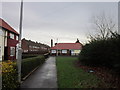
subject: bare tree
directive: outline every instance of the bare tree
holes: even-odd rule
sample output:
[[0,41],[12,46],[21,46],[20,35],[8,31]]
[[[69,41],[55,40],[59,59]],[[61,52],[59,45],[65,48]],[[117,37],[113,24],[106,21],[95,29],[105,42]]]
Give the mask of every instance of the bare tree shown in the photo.
[[113,21],[113,19],[111,17],[105,16],[105,13],[102,14],[98,16],[94,16],[93,18],[93,22],[96,30],[98,32],[96,36],[90,35],[90,38],[91,40],[96,39],[106,39],[112,36],[110,35],[113,35],[115,30],[116,25],[115,24]]

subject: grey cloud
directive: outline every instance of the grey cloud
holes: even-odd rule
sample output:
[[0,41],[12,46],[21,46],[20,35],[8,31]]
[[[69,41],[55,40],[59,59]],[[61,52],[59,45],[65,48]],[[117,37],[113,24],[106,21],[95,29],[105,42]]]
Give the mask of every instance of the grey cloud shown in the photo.
[[[92,31],[94,31],[92,27],[91,29],[92,23],[92,16],[97,14],[98,15],[103,11],[108,15],[113,14],[116,22],[117,20],[117,3],[111,2],[113,3],[107,3],[103,2],[99,3],[95,2],[90,2],[85,3],[81,2],[77,3],[69,2],[58,2],[60,3],[52,2],[46,2],[48,3],[40,2],[25,2],[24,5],[23,24],[23,37],[34,40],[40,42],[46,43],[50,45],[50,39],[52,38],[54,39],[59,38],[60,42],[73,42],[77,39],[75,38],[79,38],[81,42],[85,42],[89,39],[87,39],[87,34],[91,33],[95,33]],[[10,2],[12,3],[7,2],[2,4],[2,18],[6,20],[8,22],[18,31],[19,21],[19,9],[20,3],[18,2]]]

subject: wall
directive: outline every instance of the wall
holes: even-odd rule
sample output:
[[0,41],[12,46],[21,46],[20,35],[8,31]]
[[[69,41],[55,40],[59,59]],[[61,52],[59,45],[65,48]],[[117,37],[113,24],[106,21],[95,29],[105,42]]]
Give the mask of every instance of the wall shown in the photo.
[[16,52],[15,52],[15,56],[10,56],[10,47],[15,47],[15,51],[16,51],[16,46],[18,42],[18,40],[16,40],[16,34],[14,34],[14,39],[9,38],[10,34],[10,31],[8,34],[7,45],[8,49],[7,54],[8,52],[8,60],[15,60],[16,58]]
[[27,40],[22,39],[22,49],[24,53],[28,53],[29,51],[29,47],[26,41]]
[[0,27],[0,61],[2,61],[4,57],[4,32]]
[[35,42],[30,40],[22,39],[22,46],[23,54],[43,54],[48,53],[49,49],[48,51],[49,47],[47,47],[47,46],[40,43]]

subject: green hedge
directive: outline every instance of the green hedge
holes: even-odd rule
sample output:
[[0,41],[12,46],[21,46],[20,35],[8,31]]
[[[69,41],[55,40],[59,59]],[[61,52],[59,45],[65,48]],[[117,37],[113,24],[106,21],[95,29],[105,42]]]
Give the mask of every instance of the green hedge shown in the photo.
[[50,53],[45,53],[47,54],[44,54],[45,59],[49,57]]
[[34,69],[38,66],[42,64],[45,60],[45,57],[43,56],[38,56],[36,57],[24,59],[22,61],[21,74],[22,72],[22,79],[24,77]]
[[22,54],[22,59],[30,58],[40,56],[37,54]]
[[82,64],[92,66],[103,66],[116,70],[114,71],[120,72],[120,59],[119,61],[120,57],[120,35],[116,35],[116,36],[110,38],[106,40],[102,40],[102,39],[95,40],[91,42],[90,43],[85,45],[82,50],[79,56],[79,60],[80,60]]

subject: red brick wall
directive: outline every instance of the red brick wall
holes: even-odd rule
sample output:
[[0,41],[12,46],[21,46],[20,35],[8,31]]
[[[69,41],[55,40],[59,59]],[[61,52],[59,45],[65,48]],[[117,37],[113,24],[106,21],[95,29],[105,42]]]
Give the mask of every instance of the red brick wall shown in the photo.
[[[31,54],[43,54],[48,53],[49,50],[47,49],[42,49],[45,48],[45,46],[37,43],[30,40],[22,39],[22,47],[23,51],[26,50],[28,50],[28,52],[23,52],[23,54],[28,54],[26,53]],[[38,48],[32,48],[34,47],[40,47]],[[42,46],[43,48],[41,48]],[[30,46],[32,47],[29,47]]]
[[[16,58],[16,46],[18,42],[18,40],[16,40],[16,34],[14,34],[14,39],[11,39],[10,37],[10,33],[8,32],[7,44],[8,50],[8,60],[15,60]],[[15,47],[15,56],[10,56],[10,47]]]
[[23,52],[25,50],[29,50],[29,47],[27,43],[23,38],[22,40],[22,46]]

